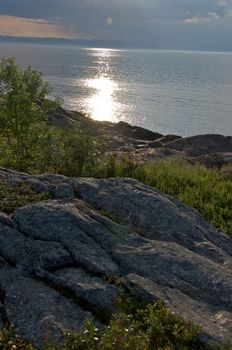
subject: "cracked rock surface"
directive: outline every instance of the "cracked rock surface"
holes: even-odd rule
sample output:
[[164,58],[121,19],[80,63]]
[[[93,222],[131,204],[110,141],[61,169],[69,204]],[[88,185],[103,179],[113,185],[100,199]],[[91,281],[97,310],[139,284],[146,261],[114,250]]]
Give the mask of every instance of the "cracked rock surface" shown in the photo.
[[0,180],[14,185],[25,182],[38,191],[49,191],[55,198],[18,208],[12,215],[0,214],[0,327],[8,321],[15,325],[17,331],[25,338],[40,346],[46,338],[60,339],[64,330],[69,329],[78,330],[85,319],[94,318],[99,325],[102,321],[100,310],[115,311],[115,301],[119,286],[112,281],[120,281],[123,286],[134,295],[144,298],[151,302],[162,299],[170,309],[184,318],[201,325],[202,329],[201,336],[203,341],[214,340],[224,341],[232,339],[232,240],[207,223],[197,212],[180,202],[158,191],[135,180],[118,178],[103,180],[88,178],[67,178],[63,176],[53,175],[32,176],[0,168]]

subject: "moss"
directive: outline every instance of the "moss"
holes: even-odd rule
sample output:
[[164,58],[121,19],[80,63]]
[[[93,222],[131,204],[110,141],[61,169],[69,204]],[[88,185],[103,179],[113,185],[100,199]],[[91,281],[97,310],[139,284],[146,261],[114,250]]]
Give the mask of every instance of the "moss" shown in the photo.
[[37,193],[33,190],[30,187],[30,186],[24,183],[19,185],[20,186],[14,186],[4,183],[0,183],[0,210],[8,214],[12,213],[15,210],[20,207],[43,200],[50,198],[52,198],[50,194],[46,192],[41,193]]

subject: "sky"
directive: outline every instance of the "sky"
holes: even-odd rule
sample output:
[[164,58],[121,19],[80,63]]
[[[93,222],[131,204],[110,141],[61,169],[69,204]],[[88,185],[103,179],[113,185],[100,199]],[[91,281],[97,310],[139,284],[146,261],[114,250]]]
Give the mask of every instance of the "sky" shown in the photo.
[[91,39],[114,40],[126,43],[130,46],[154,48],[186,49],[193,49],[232,50],[232,0],[38,0],[0,0],[0,35],[30,37],[42,37],[80,39]]

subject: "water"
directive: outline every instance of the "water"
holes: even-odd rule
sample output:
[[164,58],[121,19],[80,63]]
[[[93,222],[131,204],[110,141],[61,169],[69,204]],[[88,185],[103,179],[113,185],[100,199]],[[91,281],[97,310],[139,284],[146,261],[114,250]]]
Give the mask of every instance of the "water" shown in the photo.
[[73,47],[65,47],[11,44],[0,44],[0,57],[14,56],[19,64],[23,66],[30,64],[43,73],[44,78],[48,80],[53,89],[53,94],[62,97],[66,108],[86,112],[94,119],[115,121],[116,122],[121,120],[165,134],[172,133],[184,136],[207,133],[220,133],[226,135],[232,135],[232,54],[226,53],[186,52],[135,50],[84,49]]

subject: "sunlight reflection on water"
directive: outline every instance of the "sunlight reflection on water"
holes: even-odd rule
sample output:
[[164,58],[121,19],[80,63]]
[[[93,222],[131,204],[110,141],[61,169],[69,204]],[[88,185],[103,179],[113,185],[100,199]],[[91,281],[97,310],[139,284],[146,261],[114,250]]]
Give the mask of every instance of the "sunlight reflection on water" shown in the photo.
[[87,98],[85,102],[88,110],[93,118],[99,120],[105,120],[116,121],[116,114],[119,108],[118,104],[114,98],[114,93],[117,89],[117,84],[113,81],[107,77],[101,76],[99,78],[87,80],[86,85],[94,90],[93,94],[88,98]]
[[89,111],[91,117],[97,120],[102,120],[117,121],[117,116],[122,109],[122,105],[118,102],[115,95],[121,88],[115,80],[114,82],[111,67],[111,60],[115,53],[114,50],[102,49],[95,49],[91,54],[96,57],[98,68],[97,75],[93,78],[84,80],[84,85],[92,91],[91,95],[84,100],[84,108]]

